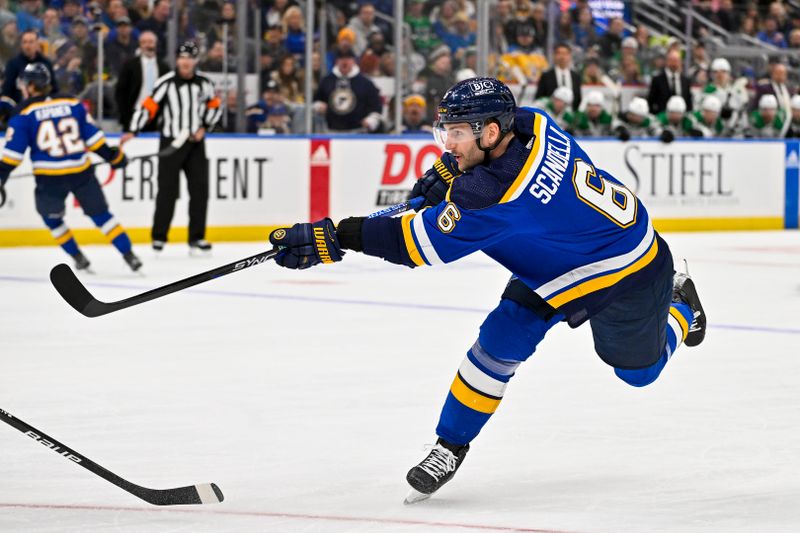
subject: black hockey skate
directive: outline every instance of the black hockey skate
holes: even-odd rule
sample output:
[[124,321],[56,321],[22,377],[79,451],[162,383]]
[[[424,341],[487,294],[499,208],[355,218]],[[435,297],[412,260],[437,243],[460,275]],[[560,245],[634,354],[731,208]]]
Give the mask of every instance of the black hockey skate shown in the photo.
[[212,248],[211,243],[204,239],[195,240],[189,241],[190,254],[195,253],[206,254],[210,252]]
[[76,254],[72,255],[72,257],[75,263],[75,269],[80,271],[82,270],[89,271],[90,263],[88,259],[84,256],[82,252],[78,251]]
[[143,265],[140,259],[131,251],[130,251],[123,255],[123,258],[128,265],[131,269],[131,270],[135,272],[139,270]]
[[452,478],[469,450],[469,445],[460,446],[449,443],[439,438],[437,443],[423,461],[409,470],[406,479],[412,488],[405,500],[405,504],[411,504],[427,499]]
[[688,266],[684,260],[685,273],[675,272],[673,280],[673,302],[684,303],[688,305],[692,311],[694,317],[689,329],[687,336],[684,342],[686,346],[695,346],[700,344],[704,339],[707,321],[706,316],[701,303],[694,284],[688,273]]
[[165,241],[157,240],[153,240],[152,243],[152,247],[154,251],[159,252],[163,251],[163,250],[165,246]]

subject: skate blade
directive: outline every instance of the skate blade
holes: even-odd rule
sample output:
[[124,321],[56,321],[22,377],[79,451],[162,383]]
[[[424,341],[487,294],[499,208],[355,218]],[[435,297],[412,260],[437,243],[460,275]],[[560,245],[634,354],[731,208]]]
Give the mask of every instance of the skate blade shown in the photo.
[[202,258],[210,258],[212,254],[212,250],[201,250],[193,248],[190,248],[189,253],[189,257]]
[[428,494],[422,493],[412,488],[409,491],[409,492],[404,501],[404,505],[410,505],[424,501],[430,498],[433,494]]

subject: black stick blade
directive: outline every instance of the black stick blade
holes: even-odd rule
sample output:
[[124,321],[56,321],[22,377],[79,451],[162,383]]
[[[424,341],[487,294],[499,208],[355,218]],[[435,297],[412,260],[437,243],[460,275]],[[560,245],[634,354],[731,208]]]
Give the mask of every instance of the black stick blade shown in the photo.
[[212,504],[224,501],[224,495],[216,484],[212,483],[208,483],[170,489],[165,489],[161,490],[138,487],[131,492],[148,503],[159,506],[180,505]]
[[51,283],[64,300],[72,306],[78,312],[88,317],[95,317],[103,314],[96,304],[95,302],[99,303],[88,291],[83,285],[69,266],[63,263],[57,265],[51,270],[50,275]]

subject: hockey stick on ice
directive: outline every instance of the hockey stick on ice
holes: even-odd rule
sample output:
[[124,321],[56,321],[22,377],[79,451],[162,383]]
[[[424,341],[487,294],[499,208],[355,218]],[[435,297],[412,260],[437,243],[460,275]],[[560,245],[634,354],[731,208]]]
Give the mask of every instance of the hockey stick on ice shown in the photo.
[[161,506],[171,505],[204,504],[218,503],[224,501],[224,496],[215,483],[201,484],[169,489],[151,489],[134,484],[113,473],[51,437],[0,408],[0,419],[29,437],[69,460],[75,463],[133,495],[151,504]]
[[[148,159],[156,157],[165,157],[175,153],[185,144],[189,137],[189,133],[188,130],[182,130],[179,136],[174,139],[167,147],[157,153],[135,156],[128,158],[129,163],[136,160],[144,159]],[[35,177],[35,173],[29,173],[27,174],[23,174],[10,176],[11,178],[16,179]],[[111,163],[109,161],[103,160],[92,163],[88,168],[92,168]]]
[[[279,251],[278,247],[273,249],[169,284],[122,300],[111,302],[103,302],[97,299],[88,291],[68,265],[62,263],[55,266],[50,273],[51,283],[64,300],[80,313],[89,318],[101,316],[156,299],[222,276],[227,275],[264,262],[275,257]],[[424,199],[419,197],[385,209],[372,214],[367,218],[373,218],[377,216],[389,216],[416,208],[423,203]]]

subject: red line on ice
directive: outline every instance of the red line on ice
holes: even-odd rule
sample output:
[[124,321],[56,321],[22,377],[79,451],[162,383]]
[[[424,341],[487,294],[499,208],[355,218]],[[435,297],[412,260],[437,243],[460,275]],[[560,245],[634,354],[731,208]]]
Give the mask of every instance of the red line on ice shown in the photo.
[[300,513],[293,513],[225,510],[194,510],[183,508],[144,508],[109,506],[50,504],[0,503],[0,508],[12,509],[14,508],[48,510],[70,510],[149,513],[157,512],[168,513],[204,514],[251,517],[281,518],[332,521],[374,523],[401,525],[458,528],[488,531],[518,532],[529,533],[569,533],[559,530],[504,526],[498,526],[402,519],[308,514]]

